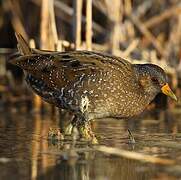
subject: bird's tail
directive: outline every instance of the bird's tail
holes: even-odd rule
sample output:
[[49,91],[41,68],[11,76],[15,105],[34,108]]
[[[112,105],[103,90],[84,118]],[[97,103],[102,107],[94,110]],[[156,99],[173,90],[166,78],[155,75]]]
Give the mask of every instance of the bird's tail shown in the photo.
[[53,53],[50,51],[46,51],[35,49],[31,49],[28,44],[25,40],[21,34],[17,33],[15,33],[16,39],[17,37],[17,43],[18,41],[17,47],[19,52],[11,55],[9,56],[9,60],[8,62],[12,64],[16,65],[25,70],[31,70],[33,66],[35,66],[36,63],[38,66],[38,62],[40,61],[40,59],[39,57],[44,55],[45,56],[51,54],[49,53]]
[[[48,54],[52,53],[52,51],[44,50],[34,49],[30,48],[28,44],[21,34],[15,32],[15,35],[18,43],[17,46],[18,50],[21,55],[25,55],[38,54]],[[56,53],[55,51],[54,53]]]
[[8,59],[8,62],[11,64],[18,65],[19,61],[20,63],[22,58],[23,61],[25,59],[22,57],[27,56],[29,56],[33,54],[33,50],[31,49],[26,41],[21,34],[17,33],[15,33],[15,34],[17,40],[17,44],[18,52],[15,53],[10,55]]
[[28,57],[29,58],[33,55],[33,51],[29,46],[27,42],[25,40],[21,34],[17,33],[15,33],[15,34],[17,40],[17,44],[18,52],[15,53],[10,55],[8,59],[8,63],[16,65],[22,68],[23,69],[27,68],[26,67]]
[[21,34],[17,33],[15,33],[16,38],[18,43],[17,46],[18,49],[21,55],[28,55],[32,54],[32,50],[29,46],[27,42],[25,40]]

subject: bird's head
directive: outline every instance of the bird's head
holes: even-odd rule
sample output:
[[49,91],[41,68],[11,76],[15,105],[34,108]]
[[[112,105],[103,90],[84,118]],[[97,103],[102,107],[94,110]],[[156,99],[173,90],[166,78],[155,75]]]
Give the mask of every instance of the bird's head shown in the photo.
[[153,96],[155,96],[160,92],[161,92],[166,95],[177,101],[177,98],[173,92],[170,88],[168,84],[168,79],[166,74],[162,68],[156,65],[152,64],[136,64],[134,66],[137,72],[137,76],[141,86],[143,87],[144,91]]

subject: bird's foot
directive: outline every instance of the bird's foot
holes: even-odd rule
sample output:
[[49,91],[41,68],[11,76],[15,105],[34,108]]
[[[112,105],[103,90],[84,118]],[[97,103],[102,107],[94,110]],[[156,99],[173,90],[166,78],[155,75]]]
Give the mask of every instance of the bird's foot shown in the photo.
[[78,130],[79,132],[81,137],[88,141],[89,141],[93,144],[98,144],[98,141],[93,131],[92,130],[90,122],[87,122],[82,125],[80,125],[78,126]]
[[65,139],[64,138],[63,134],[61,133],[59,128],[49,128],[48,136],[48,140],[53,141],[57,141]]
[[128,131],[129,143],[133,144],[137,143],[136,142],[132,133],[129,128]]

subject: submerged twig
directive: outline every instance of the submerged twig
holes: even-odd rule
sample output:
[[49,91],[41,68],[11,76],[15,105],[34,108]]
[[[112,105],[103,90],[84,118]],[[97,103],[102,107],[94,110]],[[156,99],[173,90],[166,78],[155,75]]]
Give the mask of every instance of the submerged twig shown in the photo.
[[141,161],[151,163],[165,165],[171,165],[175,164],[175,161],[170,159],[165,159],[157,157],[155,157],[151,155],[146,155],[142,153],[134,152],[120,149],[111,147],[101,146],[97,146],[96,145],[95,150],[105,153],[119,156],[125,158]]

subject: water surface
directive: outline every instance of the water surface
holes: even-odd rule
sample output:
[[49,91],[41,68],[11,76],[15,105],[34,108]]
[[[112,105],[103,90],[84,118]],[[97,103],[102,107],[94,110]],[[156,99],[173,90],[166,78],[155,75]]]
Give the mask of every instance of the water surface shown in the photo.
[[[29,114],[20,112],[18,113],[5,113],[1,112],[0,121],[0,179],[10,179],[14,180],[29,179],[38,179],[42,180],[46,179],[77,180],[107,180],[146,179],[181,179],[181,171],[180,167],[181,163],[181,155],[180,146],[181,138],[180,129],[181,131],[180,115],[169,114],[162,118],[155,120],[149,117],[147,120],[140,120],[136,119],[130,120],[117,120],[107,119],[95,122],[94,127],[95,131],[98,136],[101,145],[105,145],[111,147],[138,152],[167,159],[171,159],[175,161],[175,165],[171,166],[167,165],[158,165],[150,163],[146,163],[100,152],[95,151],[86,142],[79,142],[74,146],[68,139],[67,141],[53,144],[47,141],[47,134],[50,127],[58,127],[59,122],[55,117],[53,118],[49,115],[42,116],[38,114],[34,113]],[[136,144],[129,144],[127,131],[128,127],[131,130],[136,140]],[[171,142],[176,143],[171,147],[162,143],[164,142]]]

